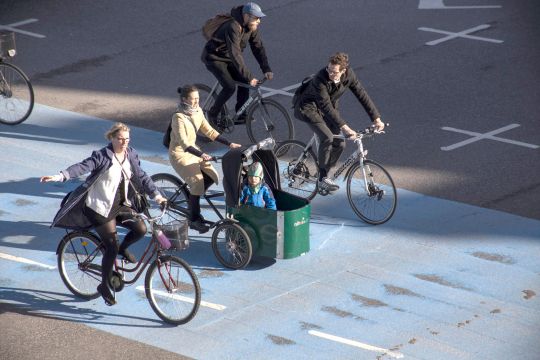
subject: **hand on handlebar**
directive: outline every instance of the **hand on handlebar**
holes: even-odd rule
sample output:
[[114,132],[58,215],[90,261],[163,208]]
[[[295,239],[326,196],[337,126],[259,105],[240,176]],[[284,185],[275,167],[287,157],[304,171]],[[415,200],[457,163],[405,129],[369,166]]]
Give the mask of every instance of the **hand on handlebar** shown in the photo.
[[235,143],[231,143],[229,146],[229,148],[233,149],[242,147],[242,145],[240,144]]
[[273,72],[266,72],[264,75],[266,79],[271,80],[272,80],[274,75],[273,76]]
[[212,161],[213,159],[213,157],[205,153],[203,153],[201,157],[203,160],[208,161]]
[[385,127],[385,123],[380,120],[382,119],[378,118],[374,121],[373,125],[375,133],[376,132],[381,132],[383,131]]
[[341,130],[345,136],[345,137],[349,138],[353,138],[357,136],[357,133],[353,130],[347,125],[343,125],[341,128]]
[[259,81],[258,79],[254,78],[252,79],[251,79],[249,83],[251,85],[249,86],[256,87],[258,85]]

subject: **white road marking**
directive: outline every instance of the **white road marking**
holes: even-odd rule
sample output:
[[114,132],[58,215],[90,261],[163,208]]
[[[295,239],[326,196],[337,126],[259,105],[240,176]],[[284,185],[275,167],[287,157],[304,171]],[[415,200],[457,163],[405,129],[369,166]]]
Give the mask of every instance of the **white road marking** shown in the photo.
[[28,259],[11,255],[3,253],[0,253],[0,258],[12,261],[24,263],[33,265],[45,268],[51,270],[52,270],[56,269],[56,266],[52,266],[33,261],[33,260]]
[[278,94],[284,95],[292,97],[294,96],[294,93],[290,93],[289,90],[292,90],[297,88],[301,85],[301,81],[300,83],[295,84],[285,87],[281,89],[274,89],[265,87],[261,87],[261,89],[267,91],[267,93],[263,94],[263,98],[264,98]]
[[509,130],[521,126],[518,124],[511,124],[504,127],[483,134],[475,132],[448,127],[442,127],[443,130],[456,132],[461,133],[472,136],[472,138],[465,140],[449,146],[441,147],[441,150],[446,151],[450,151],[455,149],[475,142],[481,140],[486,139],[508,143],[529,148],[536,149],[540,147],[539,145],[536,145],[518,141],[506,139],[494,136],[495,135]]
[[315,330],[310,330],[308,333],[311,335],[348,345],[360,348],[366,350],[381,353],[394,358],[403,358],[404,356],[403,354],[386,349],[374,346],[356,341],[317,331]]
[[467,39],[483,41],[495,43],[503,43],[503,41],[494,39],[476,36],[468,35],[468,34],[482,30],[490,28],[491,26],[487,24],[483,24],[472,28],[458,32],[452,32],[441,30],[431,28],[423,27],[418,28],[418,30],[438,33],[448,35],[448,36],[432,41],[425,43],[427,45],[433,46],[441,43],[447,41],[457,38],[465,38]]
[[[201,301],[200,306],[202,306],[210,308],[216,310],[222,311],[226,309],[226,306],[209,302],[203,301]],[[181,301],[192,303],[194,303],[194,299],[189,297],[184,296],[174,294],[176,295],[172,295],[172,297]],[[156,294],[165,297],[171,297],[171,294],[161,291],[155,291]],[[145,290],[144,286],[137,286],[136,289],[140,291],[145,292]]]
[[31,18],[33,19],[29,19],[14,23],[6,25],[1,25],[0,23],[0,30],[7,30],[29,36],[39,38],[44,38],[47,36],[40,34],[22,30],[16,27],[36,22],[39,20],[35,19]]
[[444,4],[444,0],[419,0],[418,9],[433,9],[437,10],[444,9],[483,9],[500,8],[503,6],[497,5],[477,5],[455,6],[447,6]]

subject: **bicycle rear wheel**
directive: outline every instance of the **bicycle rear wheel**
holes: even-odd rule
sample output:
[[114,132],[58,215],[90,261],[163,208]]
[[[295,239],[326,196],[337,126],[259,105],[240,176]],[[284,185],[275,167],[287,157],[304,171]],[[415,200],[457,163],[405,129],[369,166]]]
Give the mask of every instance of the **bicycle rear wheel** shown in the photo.
[[171,324],[178,325],[184,324],[190,321],[196,314],[199,308],[201,299],[201,290],[197,277],[189,265],[183,260],[174,256],[167,255],[155,260],[148,268],[145,278],[145,293],[150,304],[155,313],[164,321]]
[[349,171],[347,177],[347,196],[351,207],[358,217],[367,223],[375,225],[382,224],[389,220],[393,215],[395,211],[397,203],[397,192],[393,181],[389,173],[379,164],[371,160],[364,160],[364,165],[362,168],[359,163],[354,164]]
[[[164,197],[167,199],[169,205],[169,209],[160,220],[157,224],[166,224],[176,220],[182,220],[189,216],[190,210],[188,198],[189,198],[189,193],[183,181],[171,174],[165,173],[159,173],[151,176],[151,178]],[[152,207],[150,210],[150,216],[158,216],[162,211],[156,207]]]
[[210,97],[211,88],[204,84],[194,84],[199,90],[199,103],[205,117],[211,124],[214,127],[221,132],[230,133],[234,130],[234,121],[228,117],[229,113],[226,104],[224,104],[219,114],[217,119],[217,123],[211,122],[210,121],[208,114],[209,111],[215,103],[217,96],[216,91]]
[[57,255],[58,267],[62,280],[68,289],[75,295],[84,299],[93,299],[99,297],[97,290],[97,286],[101,283],[101,264],[103,255],[100,241],[94,234],[87,232],[69,232],[61,241],[57,250]]
[[0,123],[11,125],[16,125],[26,120],[32,111],[34,104],[34,94],[32,86],[27,76],[17,67],[8,63],[0,62]]
[[228,222],[217,226],[212,235],[212,248],[215,255],[219,262],[226,267],[233,269],[239,269],[244,267],[250,262],[253,252],[251,242],[245,230],[235,223]]
[[253,143],[256,143],[269,137],[273,138],[276,143],[294,139],[294,127],[291,119],[287,111],[282,105],[275,101],[270,99],[263,99],[260,104],[256,104],[249,109],[247,116],[247,120],[246,124],[248,136]]
[[276,147],[275,154],[278,160],[278,164],[280,173],[281,190],[302,198],[310,200],[314,198],[317,193],[318,187],[319,168],[316,156],[312,149],[305,150],[306,145],[297,140],[293,140],[283,142]]

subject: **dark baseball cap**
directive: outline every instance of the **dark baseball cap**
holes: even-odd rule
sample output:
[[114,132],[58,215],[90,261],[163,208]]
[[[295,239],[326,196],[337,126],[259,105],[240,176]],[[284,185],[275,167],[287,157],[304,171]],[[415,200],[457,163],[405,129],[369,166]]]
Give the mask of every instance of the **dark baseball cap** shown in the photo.
[[249,2],[243,6],[242,12],[245,13],[261,18],[265,16],[266,16],[262,11],[261,7],[257,4],[253,2]]

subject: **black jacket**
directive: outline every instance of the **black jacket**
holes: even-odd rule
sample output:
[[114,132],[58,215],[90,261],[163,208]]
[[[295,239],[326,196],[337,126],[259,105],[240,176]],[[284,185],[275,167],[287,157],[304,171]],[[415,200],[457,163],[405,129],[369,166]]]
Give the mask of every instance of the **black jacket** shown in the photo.
[[319,112],[324,117],[326,121],[331,121],[340,127],[346,124],[337,110],[338,106],[338,101],[347,89],[350,89],[362,105],[370,117],[372,121],[380,117],[380,113],[370,98],[367,92],[358,79],[354,71],[350,68],[342,75],[339,83],[335,84],[329,77],[325,67],[314,76],[300,97],[296,105],[296,110],[305,116],[303,120],[309,120],[309,112]]
[[250,31],[243,25],[242,6],[232,8],[231,13],[233,19],[223,24],[214,34],[211,40],[206,43],[202,55],[202,61],[206,63],[214,61],[232,62],[247,84],[251,79],[256,78],[249,70],[245,64],[242,53],[249,41],[252,52],[256,59],[263,73],[271,71],[263,44],[258,30],[254,31]]

